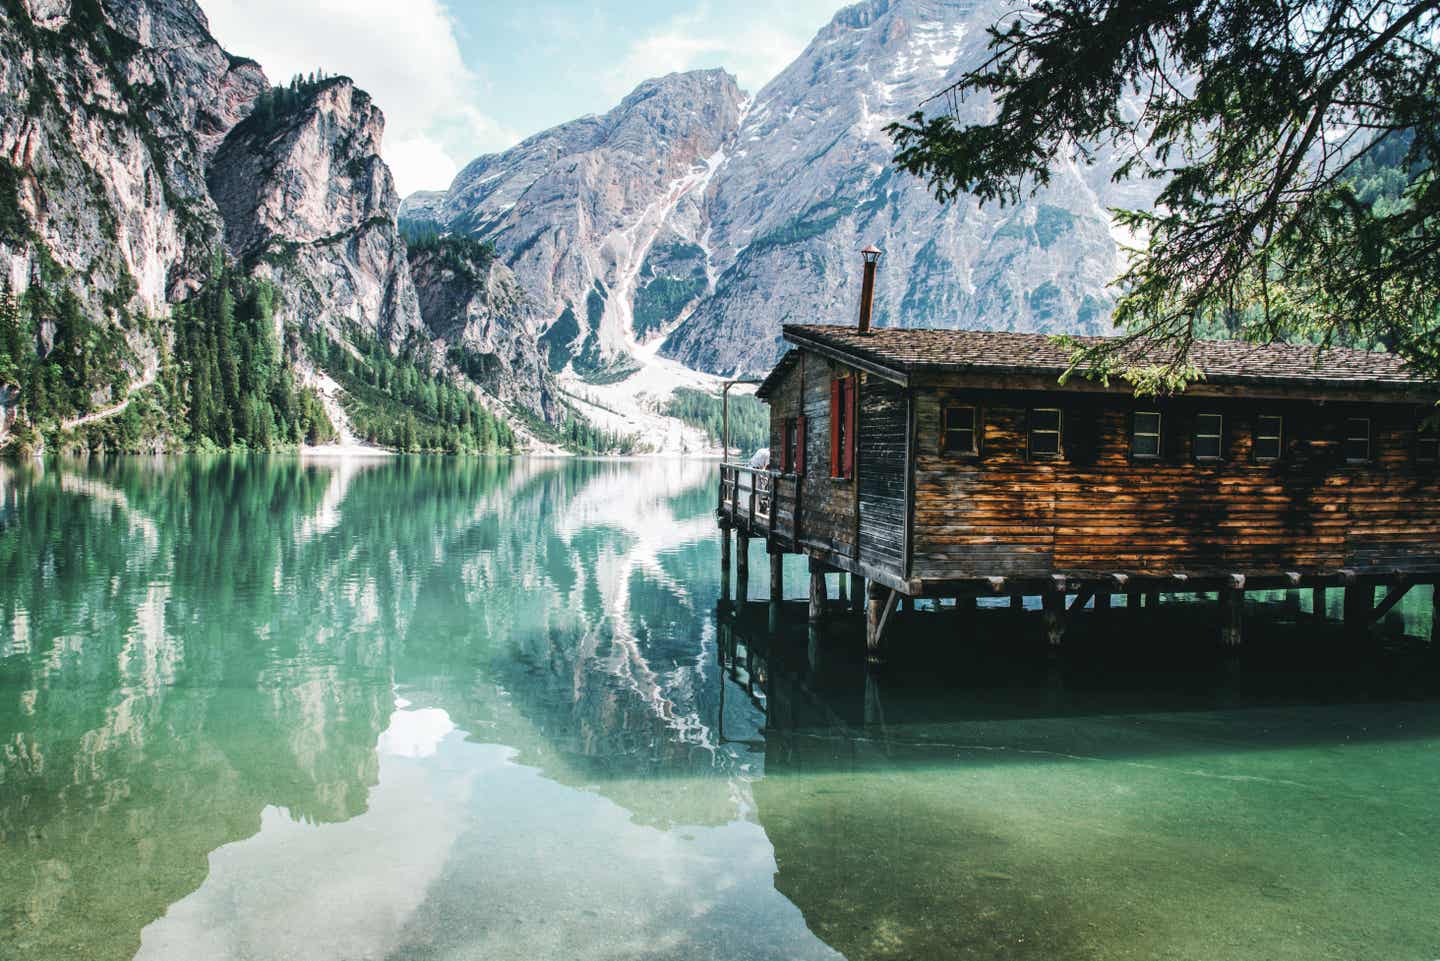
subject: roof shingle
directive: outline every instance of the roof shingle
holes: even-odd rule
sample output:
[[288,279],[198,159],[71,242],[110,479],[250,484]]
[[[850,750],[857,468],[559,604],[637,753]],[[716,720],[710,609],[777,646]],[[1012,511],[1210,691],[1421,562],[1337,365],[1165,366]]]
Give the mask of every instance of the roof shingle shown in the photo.
[[[967,330],[876,328],[862,335],[856,327],[813,325],[787,325],[783,328],[786,339],[799,345],[816,344],[900,373],[965,371],[1061,374],[1069,367],[1069,352],[1046,334]],[[1346,348],[1330,348],[1322,352],[1312,345],[1263,345],[1240,341],[1202,341],[1195,344],[1189,359],[1207,381],[1288,383],[1321,386],[1401,389],[1427,386],[1425,379],[1407,370],[1402,359],[1393,354]],[[1105,337],[1077,337],[1081,344],[1104,343]],[[1138,347],[1133,356],[1143,364],[1142,351]],[[1148,361],[1157,362],[1158,354]]]

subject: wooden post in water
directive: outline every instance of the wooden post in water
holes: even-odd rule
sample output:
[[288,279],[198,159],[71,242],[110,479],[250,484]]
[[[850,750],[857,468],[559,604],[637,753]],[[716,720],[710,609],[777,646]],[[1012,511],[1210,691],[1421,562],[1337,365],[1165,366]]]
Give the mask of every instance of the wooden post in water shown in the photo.
[[1301,594],[1299,590],[1287,590],[1285,593],[1284,603],[1283,607],[1286,614],[1292,617],[1298,617],[1301,611],[1302,606],[1301,601]]
[[882,665],[886,659],[885,633],[897,599],[894,591],[872,580],[867,584],[866,627],[867,661],[873,665]]
[[769,555],[770,571],[770,580],[769,595],[771,602],[777,604],[784,600],[784,569],[783,564],[784,554],[772,548]]
[[863,613],[866,601],[866,584],[865,579],[862,575],[855,573],[850,573],[850,587],[852,610]]
[[1327,598],[1327,589],[1322,586],[1317,586],[1312,589],[1312,612],[1314,617],[1322,622],[1326,619],[1328,603]]
[[1432,587],[1432,601],[1430,641],[1432,645],[1440,646],[1440,581]]
[[809,620],[813,623],[821,621],[824,616],[827,599],[825,572],[812,561],[810,573],[809,612]]
[[1110,593],[1103,590],[1095,594],[1094,601],[1094,609],[1098,612],[1107,612],[1111,610],[1112,598]]
[[849,610],[850,603],[847,591],[847,583],[848,579],[843,571],[837,574],[837,602],[841,610]]
[[1160,592],[1157,590],[1151,590],[1146,592],[1145,599],[1145,607],[1152,610],[1160,608]]
[[736,538],[736,599],[739,604],[744,604],[748,599],[748,563],[750,538],[746,535],[737,531]]
[[1142,602],[1142,592],[1135,590],[1131,590],[1126,593],[1126,604],[1127,614],[1132,614],[1140,610]]
[[731,562],[731,547],[730,526],[723,522],[720,527],[721,545],[720,561],[721,565],[721,601],[729,601],[731,596],[730,590]]
[[1219,604],[1221,615],[1221,638],[1223,646],[1238,647],[1243,642],[1244,587],[1229,586],[1219,591]]
[[1058,588],[1050,588],[1045,591],[1042,598],[1043,608],[1043,617],[1048,643],[1052,646],[1059,646],[1063,639],[1065,627],[1066,597],[1064,591]]
[[1016,613],[1022,613],[1024,610],[1024,595],[1020,594],[1011,594],[1009,597],[1009,610]]
[[1344,602],[1344,624],[1347,633],[1353,636],[1365,634],[1374,608],[1375,586],[1353,584],[1345,587]]

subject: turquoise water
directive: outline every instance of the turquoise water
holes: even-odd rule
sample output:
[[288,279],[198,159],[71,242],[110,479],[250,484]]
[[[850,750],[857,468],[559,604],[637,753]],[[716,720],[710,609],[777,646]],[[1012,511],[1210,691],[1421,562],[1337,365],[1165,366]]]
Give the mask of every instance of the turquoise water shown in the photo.
[[[899,959],[1435,959],[1440,954],[1440,670],[1427,647],[1429,592],[1414,591],[1383,633],[1348,650],[1302,616],[1269,627],[1257,608],[1244,658],[1226,661],[1185,634],[1205,610],[1175,607],[1174,622],[1095,622],[1057,659],[1033,645],[1037,625],[986,610],[979,635],[960,614],[902,623],[897,667],[867,680],[852,622],[811,635],[793,610],[771,631],[764,604],[719,617],[718,537],[713,523],[713,463],[399,459],[341,463],[222,458],[113,461],[86,465],[0,465],[0,959]],[[764,553],[753,546],[751,597],[765,597]],[[790,596],[805,593],[800,567],[790,570]]]

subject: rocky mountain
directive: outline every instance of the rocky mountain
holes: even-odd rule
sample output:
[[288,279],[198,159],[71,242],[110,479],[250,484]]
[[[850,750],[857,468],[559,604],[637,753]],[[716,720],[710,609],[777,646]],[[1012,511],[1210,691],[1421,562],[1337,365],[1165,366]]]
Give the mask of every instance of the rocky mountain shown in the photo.
[[[904,117],[985,55],[986,27],[1012,8],[995,0],[865,0],[838,13],[797,60],[749,100],[727,75],[708,70],[649,81],[606,116],[585,118],[544,133],[503,154],[482,157],[463,170],[447,192],[410,197],[401,213],[491,240],[550,314],[545,339],[556,367],[624,369],[627,353],[659,352],[698,369],[726,373],[763,371],[782,353],[779,329],[786,321],[852,321],[858,299],[858,250],[872,241],[885,250],[875,308],[879,324],[1095,332],[1106,324],[1111,301],[1106,286],[1120,264],[1106,208],[1142,200],[1143,187],[1114,188],[1104,167],[1059,169],[1047,191],[1016,208],[936,203],[922,182],[895,171],[886,124]],[[982,115],[985,103],[961,104],[962,114]]]
[[585,117],[538,134],[504,153],[479,157],[459,174],[448,192],[415,195],[402,205],[401,217],[490,241],[547,318],[542,341],[553,368],[611,377],[624,372],[635,344],[657,333],[708,287],[703,243],[707,220],[707,188],[739,126],[745,100],[733,77],[720,69],[670,75],[643,83],[607,115]]
[[408,250],[410,272],[419,295],[419,308],[428,332],[450,362],[494,396],[513,407],[534,413],[553,424],[564,415],[558,392],[538,342],[536,307],[510,270],[496,261],[493,248],[460,238],[422,238],[411,243]]
[[336,433],[324,420],[346,417],[345,394],[363,407],[368,439],[432,449],[476,449],[474,445],[512,442],[495,417],[543,426],[560,418],[554,387],[526,321],[527,302],[502,271],[423,272],[432,289],[417,289],[397,222],[398,195],[379,151],[385,122],[379,108],[347,78],[301,78],[274,88],[256,63],[230,55],[215,42],[196,0],[0,0],[0,396],[0,423],[27,446],[50,439],[70,445],[118,444],[126,449],[293,444]]
[[293,104],[277,110],[271,93],[223,139],[207,171],[208,188],[224,220],[228,250],[252,268],[250,273],[274,284],[283,298],[282,316],[325,327],[338,337],[354,322],[395,347],[422,330],[419,305],[394,216],[399,202],[389,170],[379,155],[385,121],[380,111],[348,78],[337,77],[301,86]]

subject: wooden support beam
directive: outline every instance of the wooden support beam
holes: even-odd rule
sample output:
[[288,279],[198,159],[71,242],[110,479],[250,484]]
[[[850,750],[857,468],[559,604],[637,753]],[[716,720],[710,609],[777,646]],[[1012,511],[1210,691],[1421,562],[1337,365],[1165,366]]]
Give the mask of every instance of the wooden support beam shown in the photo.
[[842,572],[837,575],[837,601],[841,610],[847,610],[850,605],[848,593],[848,577]]
[[1401,578],[1387,588],[1387,592],[1381,603],[1376,607],[1369,617],[1372,622],[1378,622],[1399,604],[1408,593],[1413,585],[1411,581]]
[[1060,645],[1064,637],[1066,619],[1065,596],[1063,592],[1053,588],[1045,592],[1042,599],[1044,615],[1044,622],[1048,643],[1053,646]]
[[1131,590],[1126,593],[1126,605],[1127,611],[1136,611],[1140,609],[1142,601],[1142,592],[1135,590]]
[[1091,598],[1096,596],[1096,590],[1092,587],[1082,587],[1076,594],[1074,599],[1069,606],[1069,611],[1073,613],[1084,608]]
[[1322,621],[1326,619],[1328,606],[1327,595],[1327,588],[1320,586],[1312,588],[1312,612],[1314,617]]
[[823,619],[827,600],[827,593],[825,575],[823,571],[812,568],[810,573],[809,608],[809,622],[816,623]]
[[749,549],[750,539],[748,535],[737,531],[736,538],[736,598],[739,603],[744,604],[748,599],[748,585]]
[[770,571],[770,580],[769,597],[772,602],[782,602],[784,597],[784,554],[777,552],[773,552],[769,555]]
[[1146,592],[1145,599],[1145,607],[1148,609],[1157,609],[1160,605],[1160,591],[1156,590],[1151,590]]
[[729,525],[722,524],[720,528],[721,544],[720,562],[721,566],[721,601],[729,601],[731,596],[730,588],[731,568],[731,534]]
[[1094,606],[1096,611],[1107,611],[1111,610],[1112,598],[1109,590],[1102,590],[1095,594],[1094,601]]
[[871,580],[867,588],[866,630],[867,660],[872,665],[884,664],[886,658],[885,634],[899,597],[899,593]]
[[1009,607],[1012,612],[1023,612],[1024,608],[1024,595],[1020,594],[1011,594],[1009,598]]
[[856,611],[863,611],[866,598],[866,586],[865,579],[861,574],[851,572],[850,577],[850,589],[852,609]]
[[1430,644],[1440,646],[1440,581],[1432,587],[1432,600]]
[[1243,587],[1223,587],[1219,593],[1219,602],[1221,617],[1221,640],[1223,645],[1229,647],[1238,647],[1243,640],[1244,592]]

